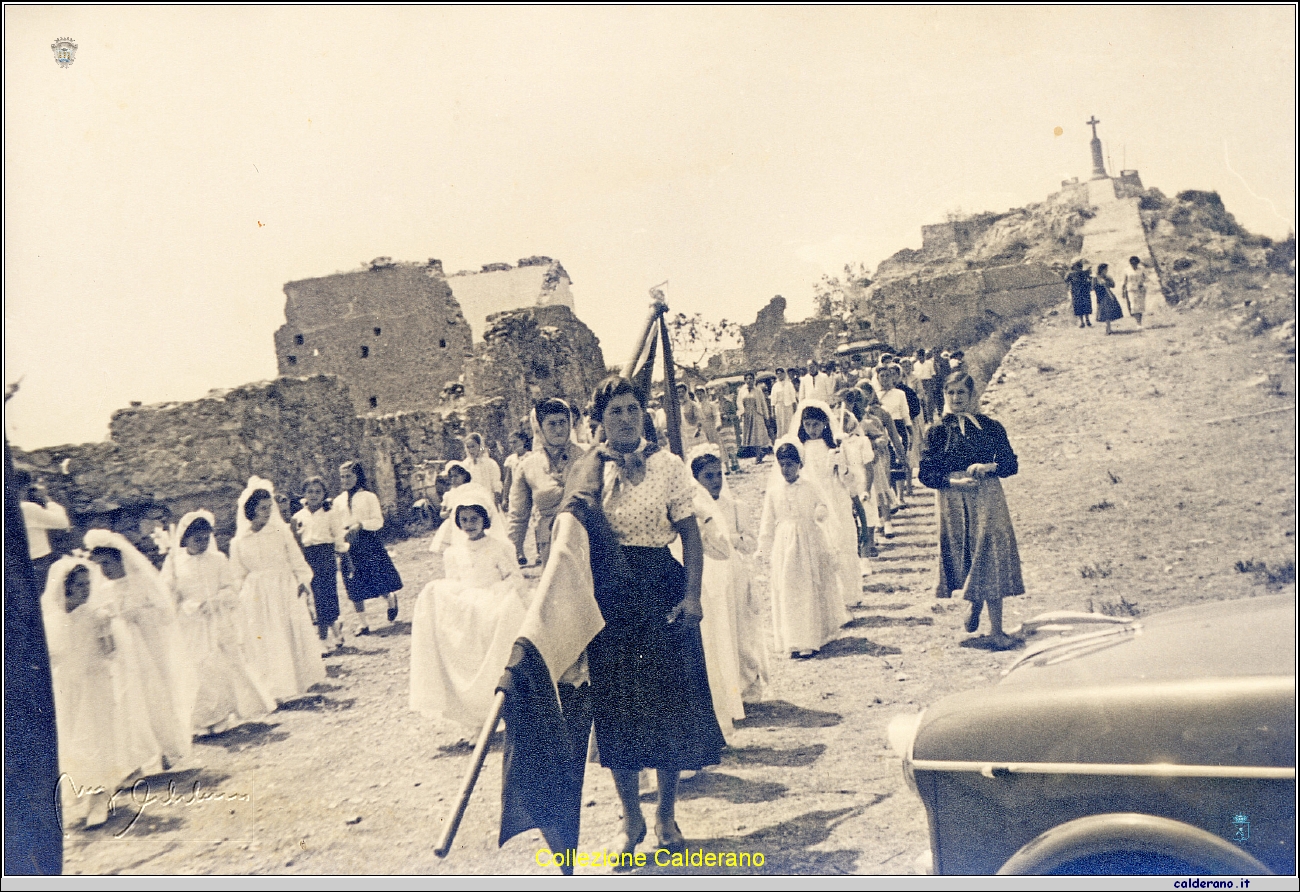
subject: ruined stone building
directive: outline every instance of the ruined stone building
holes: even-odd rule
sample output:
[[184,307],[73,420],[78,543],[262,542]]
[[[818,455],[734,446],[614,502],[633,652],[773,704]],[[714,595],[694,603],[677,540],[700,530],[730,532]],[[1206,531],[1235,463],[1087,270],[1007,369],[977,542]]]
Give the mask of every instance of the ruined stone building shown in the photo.
[[445,276],[440,262],[396,263],[385,257],[373,260],[367,269],[286,283],[285,324],[274,335],[279,373],[287,376],[336,375],[348,384],[358,415],[370,415],[427,409],[442,402],[462,379],[468,359],[489,328],[488,316],[518,309],[551,306],[573,307],[569,276],[559,263],[547,257],[523,258],[516,267],[506,263],[486,264],[479,273],[463,272]]
[[797,322],[786,322],[785,315],[787,301],[782,295],[776,295],[756,314],[755,323],[741,326],[743,344],[744,368],[732,372],[767,369],[783,366],[804,366],[809,359],[824,360],[834,355],[844,325],[837,318],[813,317]]
[[570,288],[571,280],[561,264],[548,256],[522,258],[514,268],[507,263],[486,264],[479,272],[460,271],[448,277],[447,282],[467,321],[475,341],[482,340],[488,327],[486,321],[489,316],[509,310],[559,305],[574,309],[574,303]]
[[132,407],[114,413],[107,442],[14,451],[15,464],[44,478],[54,499],[69,509],[75,528],[65,544],[75,544],[84,530],[98,525],[121,531],[149,556],[160,559],[149,532],[200,506],[215,512],[221,541],[233,534],[235,501],[251,474],[269,478],[281,493],[298,495],[304,477],[321,475],[332,490],[341,461],[361,459],[386,514],[400,522],[419,493],[417,483],[447,460],[463,457],[462,437],[477,430],[500,461],[510,431],[527,427],[527,414],[537,400],[555,395],[583,404],[606,371],[598,339],[573,312],[569,277],[559,262],[536,256],[514,265],[489,263],[482,272],[445,276],[438,260],[416,265],[379,258],[363,270],[285,284],[287,322],[273,335],[281,378],[210,393],[199,400]]

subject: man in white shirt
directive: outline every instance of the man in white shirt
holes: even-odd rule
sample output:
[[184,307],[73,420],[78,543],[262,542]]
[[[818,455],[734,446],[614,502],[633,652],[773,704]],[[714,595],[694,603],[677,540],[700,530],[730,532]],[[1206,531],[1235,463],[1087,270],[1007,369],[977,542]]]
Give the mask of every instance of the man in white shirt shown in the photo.
[[43,483],[33,482],[30,474],[19,470],[14,477],[15,488],[22,494],[20,505],[23,516],[31,562],[36,573],[40,588],[43,592],[49,569],[58,556],[52,553],[48,535],[49,530],[70,530],[70,521],[64,508],[49,499]]
[[820,367],[816,360],[810,360],[808,366],[808,374],[804,376],[800,382],[799,395],[800,402],[812,399],[820,400],[828,404],[832,401],[834,394],[834,383],[829,375],[821,373]]
[[918,384],[916,390],[922,402],[924,420],[928,424],[932,422],[936,408],[934,399],[933,386],[935,375],[935,364],[932,356],[928,356],[924,348],[918,348],[915,355],[914,374]]
[[1135,255],[1129,258],[1130,269],[1123,273],[1122,292],[1129,309],[1130,314],[1141,327],[1146,305],[1147,283],[1147,271],[1139,257]]

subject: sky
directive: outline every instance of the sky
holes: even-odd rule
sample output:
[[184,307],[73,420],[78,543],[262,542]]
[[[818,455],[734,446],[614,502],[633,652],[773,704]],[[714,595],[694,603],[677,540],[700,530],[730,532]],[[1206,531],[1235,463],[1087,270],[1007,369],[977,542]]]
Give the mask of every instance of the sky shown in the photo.
[[[4,416],[10,442],[25,448],[104,439],[110,414],[132,401],[184,400],[277,374],[272,334],[284,321],[284,282],[353,269],[381,254],[412,262],[438,257],[448,272],[540,254],[560,259],[572,278],[577,314],[598,334],[609,363],[625,362],[653,285],[668,279],[671,310],[747,322],[777,293],[786,296],[790,320],[811,314],[814,283],[851,262],[875,265],[901,248],[921,246],[920,227],[958,212],[998,211],[1043,200],[1066,178],[1091,174],[1086,120],[1095,114],[1113,171],[1129,167],[1169,195],[1188,188],[1215,190],[1247,229],[1281,239],[1295,227],[1295,9],[1291,7],[509,7],[6,7],[5,23],[5,382],[22,381]],[[72,66],[59,68],[50,45],[63,36],[79,45]]]

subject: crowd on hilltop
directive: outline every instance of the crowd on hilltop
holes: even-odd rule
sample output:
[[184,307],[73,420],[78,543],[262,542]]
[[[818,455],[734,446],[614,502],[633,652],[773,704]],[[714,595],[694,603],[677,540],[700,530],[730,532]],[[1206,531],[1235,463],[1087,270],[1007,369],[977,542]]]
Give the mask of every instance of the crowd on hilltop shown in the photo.
[[[602,761],[614,769],[621,796],[628,791],[625,770],[659,767],[661,796],[669,793],[678,772],[710,765],[750,703],[763,699],[771,653],[806,660],[837,638],[893,531],[893,517],[916,500],[916,481],[938,492],[941,523],[938,597],[960,592],[973,604],[967,627],[973,633],[987,601],[995,642],[1002,645],[1001,598],[1023,592],[1013,533],[997,479],[1017,472],[1002,426],[975,411],[975,394],[960,351],[849,359],[746,374],[736,387],[677,385],[675,401],[648,398],[617,377],[602,385],[584,411],[559,398],[541,400],[501,449],[473,431],[463,439],[464,457],[445,463],[429,549],[442,555],[443,577],[424,584],[413,604],[398,604],[403,582],[380,538],[385,516],[360,462],[342,464],[336,486],[311,476],[291,498],[254,476],[236,503],[236,532],[225,554],[217,547],[213,514],[195,510],[154,535],[164,559],[160,570],[121,534],[95,528],[71,554],[56,555],[46,535],[70,522],[37,481],[21,480],[31,557],[45,581],[42,604],[54,678],[66,815],[86,814],[88,828],[105,822],[113,792],[136,777],[187,763],[194,735],[219,734],[306,695],[325,677],[323,659],[404,614],[412,620],[410,707],[473,732],[485,719],[498,680],[527,613],[535,581],[552,559],[557,516],[575,489],[594,488],[642,598],[629,608],[628,632],[602,632],[587,649],[594,695],[609,677],[639,693],[596,719]],[[690,756],[664,762],[644,739],[661,695],[689,705]],[[731,489],[735,474],[753,472],[773,456],[756,530]],[[684,458],[667,452],[667,406],[677,403]],[[754,566],[767,568],[772,607],[763,610]],[[661,816],[661,840],[675,845],[671,805]],[[634,847],[645,828],[630,818],[621,845]],[[649,687],[633,666],[659,665],[662,678]],[[688,633],[663,632],[662,621]]]

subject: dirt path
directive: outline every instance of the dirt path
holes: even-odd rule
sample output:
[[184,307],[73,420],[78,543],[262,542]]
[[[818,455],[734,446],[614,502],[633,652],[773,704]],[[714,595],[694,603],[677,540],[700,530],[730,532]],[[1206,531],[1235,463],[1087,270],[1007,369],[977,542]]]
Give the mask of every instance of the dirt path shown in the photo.
[[[1008,626],[1045,610],[1064,608],[1146,613],[1183,604],[1259,594],[1272,582],[1294,591],[1295,428],[1294,403],[1294,359],[1266,338],[1246,339],[1216,316],[1201,312],[1155,312],[1146,331],[1105,337],[1098,329],[1079,331],[1065,308],[1018,342],[985,397],[985,410],[1006,424],[1022,470],[1006,487],[1024,562],[1028,595],[1007,604]],[[497,849],[501,757],[492,754],[450,857],[439,861],[431,851],[469,756],[457,732],[406,710],[410,626],[401,622],[327,662],[330,679],[311,700],[196,746],[197,769],[149,779],[151,801],[141,807],[143,789],[102,829],[68,835],[66,872],[156,874],[555,873],[534,860],[541,838],[528,833]],[[764,865],[742,873],[909,873],[927,841],[922,809],[903,784],[898,761],[886,746],[888,720],[961,690],[994,683],[1010,657],[962,646],[962,604],[932,598],[935,537],[932,498],[920,489],[914,506],[903,513],[842,639],[808,662],[774,658],[769,698],[743,721],[722,764],[684,783],[678,816],[693,849],[764,853]],[[619,812],[608,771],[588,772],[581,847],[597,849],[615,833]],[[402,613],[407,618],[420,587],[440,571],[420,540],[393,549],[407,586]],[[755,526],[767,469],[748,463],[733,483]],[[232,799],[189,801],[195,784]],[[168,802],[168,780],[176,783],[177,797]]]

